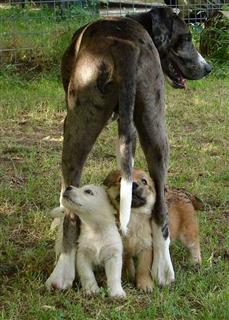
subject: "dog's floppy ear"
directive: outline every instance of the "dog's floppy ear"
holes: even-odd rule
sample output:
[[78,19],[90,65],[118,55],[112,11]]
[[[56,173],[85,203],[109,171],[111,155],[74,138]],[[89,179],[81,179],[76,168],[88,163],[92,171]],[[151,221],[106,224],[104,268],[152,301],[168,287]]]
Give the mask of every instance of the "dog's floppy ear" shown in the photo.
[[145,13],[128,15],[126,17],[130,18],[140,23],[147,30],[160,54],[164,50],[165,52],[169,45],[173,30],[173,20],[176,15],[171,8],[164,6],[166,5],[162,5],[158,7],[154,7],[149,11]]
[[152,8],[150,11],[151,18],[152,38],[159,52],[166,50],[169,44],[172,37],[174,19],[176,16],[172,9],[164,6],[156,8]]
[[104,185],[109,188],[113,185],[117,183],[117,180],[119,176],[121,179],[121,174],[120,170],[115,170],[111,172],[110,172],[103,182]]

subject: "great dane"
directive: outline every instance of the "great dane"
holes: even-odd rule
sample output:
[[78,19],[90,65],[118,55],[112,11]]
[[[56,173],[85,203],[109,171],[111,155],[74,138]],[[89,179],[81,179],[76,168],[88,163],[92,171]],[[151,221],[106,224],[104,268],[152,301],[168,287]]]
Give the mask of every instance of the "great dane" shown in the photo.
[[[62,191],[70,185],[79,186],[82,169],[88,155],[98,136],[114,111],[119,114],[118,124],[120,163],[122,175],[120,195],[120,221],[122,229],[125,233],[128,222],[131,204],[131,196],[132,182],[131,177],[135,131],[136,127],[139,138],[148,166],[149,172],[155,183],[156,201],[152,215],[152,226],[154,237],[154,261],[152,269],[152,273],[161,285],[170,284],[174,279],[174,273],[169,251],[169,234],[167,222],[167,208],[165,203],[164,194],[168,156],[168,145],[164,117],[164,73],[175,88],[184,88],[186,79],[194,80],[203,78],[211,71],[211,67],[196,50],[192,42],[192,37],[186,25],[169,7],[153,8],[148,12],[123,18],[122,17],[101,19],[82,27],[74,34],[70,45],[63,56],[62,65],[62,79],[66,95],[67,113],[64,126],[64,137],[62,159],[62,166],[63,180]],[[63,230],[63,242],[61,254],[53,272],[49,279],[49,284],[56,288],[63,289],[72,285],[73,277],[69,278],[72,273],[69,266],[74,254],[80,228],[77,216],[70,212],[66,212]]]

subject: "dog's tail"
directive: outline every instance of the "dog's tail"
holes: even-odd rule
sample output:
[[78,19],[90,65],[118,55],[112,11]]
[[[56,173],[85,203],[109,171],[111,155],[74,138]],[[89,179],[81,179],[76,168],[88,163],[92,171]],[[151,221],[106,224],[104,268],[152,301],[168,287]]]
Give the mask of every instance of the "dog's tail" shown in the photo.
[[135,48],[127,48],[131,51],[129,53],[127,49],[127,57],[128,61],[120,61],[119,66],[121,66],[120,70],[118,70],[119,80],[119,115],[118,126],[119,140],[117,154],[118,163],[120,167],[122,176],[120,187],[120,227],[123,234],[127,234],[127,227],[130,217],[132,197],[132,177],[133,155],[133,151],[136,133],[134,125],[133,117],[135,101],[136,89],[137,64],[138,54],[138,50]]

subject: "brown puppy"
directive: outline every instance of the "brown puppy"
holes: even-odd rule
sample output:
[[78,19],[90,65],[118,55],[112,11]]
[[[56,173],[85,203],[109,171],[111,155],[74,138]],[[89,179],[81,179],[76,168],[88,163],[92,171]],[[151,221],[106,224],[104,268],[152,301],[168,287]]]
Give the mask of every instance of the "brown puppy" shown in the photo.
[[[142,170],[138,169],[133,169],[133,184],[132,195],[131,216],[128,228],[128,233],[124,240],[124,269],[130,279],[136,279],[136,284],[138,288],[148,292],[152,290],[151,270],[153,258],[153,252],[152,248],[153,236],[150,221],[152,208],[155,202],[156,195],[154,185],[148,174]],[[168,189],[165,194],[168,207],[170,236],[171,240],[180,240],[184,246],[189,249],[193,263],[201,264],[201,259],[198,229],[198,222],[195,209],[199,210],[203,209],[203,204],[199,199],[182,189]],[[119,169],[110,173],[103,183],[108,187],[108,194],[113,204],[117,210],[119,209],[120,193],[120,186],[121,174]],[[133,261],[133,257],[137,257],[136,276],[135,273],[135,267]]]

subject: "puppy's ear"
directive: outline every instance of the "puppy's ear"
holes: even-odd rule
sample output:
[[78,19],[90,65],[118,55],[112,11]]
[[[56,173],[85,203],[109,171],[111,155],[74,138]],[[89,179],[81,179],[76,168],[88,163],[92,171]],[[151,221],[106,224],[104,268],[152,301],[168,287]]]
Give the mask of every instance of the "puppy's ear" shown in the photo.
[[119,181],[117,181],[121,175],[120,170],[115,170],[111,172],[110,172],[103,182],[104,185],[109,188],[113,185],[114,185]]

